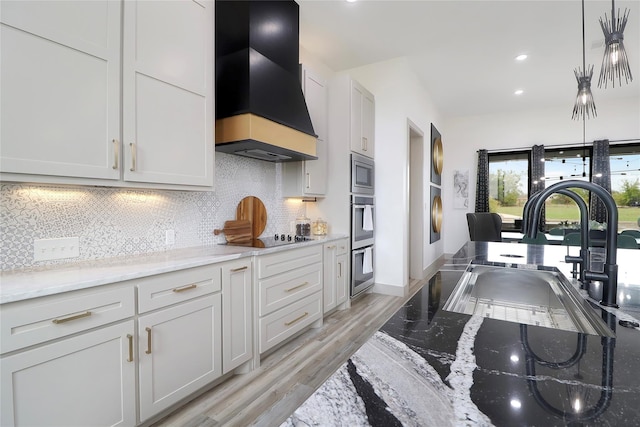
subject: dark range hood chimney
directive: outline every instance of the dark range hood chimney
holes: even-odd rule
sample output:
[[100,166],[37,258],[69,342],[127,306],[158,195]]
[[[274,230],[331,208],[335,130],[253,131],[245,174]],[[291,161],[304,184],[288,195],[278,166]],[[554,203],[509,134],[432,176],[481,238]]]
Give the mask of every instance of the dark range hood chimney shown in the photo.
[[216,0],[216,125],[216,150],[224,152],[276,162],[316,159],[316,137],[302,92],[299,76],[299,5],[294,1],[226,1]]

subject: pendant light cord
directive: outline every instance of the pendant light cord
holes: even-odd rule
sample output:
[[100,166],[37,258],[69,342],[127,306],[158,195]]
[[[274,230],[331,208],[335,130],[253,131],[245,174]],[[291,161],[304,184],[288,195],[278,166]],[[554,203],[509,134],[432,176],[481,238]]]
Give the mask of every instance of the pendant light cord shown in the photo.
[[583,72],[586,77],[586,73],[585,46],[585,19],[584,4],[584,0],[582,0],[582,31],[583,57]]

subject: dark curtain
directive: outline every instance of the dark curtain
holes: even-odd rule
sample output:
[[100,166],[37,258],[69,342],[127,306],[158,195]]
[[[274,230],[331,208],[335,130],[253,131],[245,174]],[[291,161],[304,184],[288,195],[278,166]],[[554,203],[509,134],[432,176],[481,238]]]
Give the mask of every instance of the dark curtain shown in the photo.
[[[611,189],[610,163],[609,150],[609,140],[599,140],[593,142],[593,152],[591,164],[591,182],[601,186],[610,193]],[[592,194],[590,200],[590,219],[601,223],[608,222],[606,209],[602,201],[596,196]]]
[[[545,154],[544,145],[534,145],[531,149],[529,187],[529,197],[545,189],[545,181],[540,178],[545,177],[545,161],[544,163]],[[541,215],[539,221],[539,230],[545,231],[546,225],[546,215],[544,205],[542,206]]]
[[489,166],[488,151],[484,149],[478,151],[478,163],[477,176],[476,195],[475,212],[489,212]]

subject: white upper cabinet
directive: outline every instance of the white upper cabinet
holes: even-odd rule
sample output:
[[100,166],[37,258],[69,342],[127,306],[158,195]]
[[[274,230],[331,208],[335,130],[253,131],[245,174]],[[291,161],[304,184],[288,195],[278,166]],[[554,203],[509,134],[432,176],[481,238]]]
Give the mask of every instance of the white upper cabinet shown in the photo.
[[350,139],[351,151],[352,151],[374,159],[375,137],[375,105],[374,96],[361,85],[355,81],[351,80],[351,97],[350,101],[351,115]]
[[328,151],[327,128],[327,95],[328,91],[326,81],[303,64],[302,69],[302,88],[314,130],[317,135],[316,150],[317,160],[310,160],[298,162],[289,162],[283,163],[283,196],[288,197],[323,196],[326,192]]
[[123,116],[124,180],[131,181],[210,186],[213,182],[214,143],[213,132],[213,3],[188,1],[126,1],[124,15],[123,90]]
[[0,171],[4,180],[136,187],[179,188],[212,188],[214,176],[214,153],[213,126],[214,114],[213,41],[214,1],[127,1],[0,1],[2,102],[0,117]]
[[120,176],[116,160],[120,130],[120,27],[121,3],[114,1],[1,1],[0,5],[1,35],[0,61],[1,101],[0,126],[0,168],[2,172],[108,179],[118,180]]

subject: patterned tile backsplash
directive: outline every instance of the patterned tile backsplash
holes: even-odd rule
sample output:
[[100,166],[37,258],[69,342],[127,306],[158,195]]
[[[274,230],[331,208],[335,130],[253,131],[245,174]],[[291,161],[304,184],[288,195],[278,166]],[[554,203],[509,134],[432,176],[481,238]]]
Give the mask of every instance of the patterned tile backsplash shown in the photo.
[[[224,235],[214,236],[213,230],[224,226],[224,221],[235,219],[236,205],[245,196],[258,196],[266,206],[268,221],[263,235],[269,236],[279,232],[289,232],[291,221],[305,214],[305,205],[302,201],[282,198],[281,165],[216,152],[216,179],[214,192],[148,190],[90,187],[43,186],[5,183],[0,184],[0,257],[1,271],[119,256],[141,254],[195,246],[211,245],[224,242]],[[80,258],[34,262],[34,240],[78,236],[80,243]],[[165,230],[175,230],[175,245],[165,246]]]

